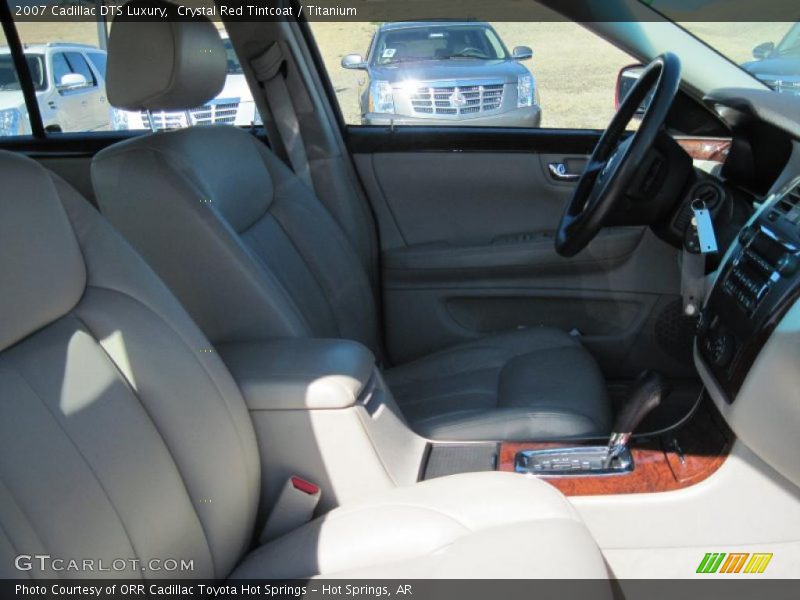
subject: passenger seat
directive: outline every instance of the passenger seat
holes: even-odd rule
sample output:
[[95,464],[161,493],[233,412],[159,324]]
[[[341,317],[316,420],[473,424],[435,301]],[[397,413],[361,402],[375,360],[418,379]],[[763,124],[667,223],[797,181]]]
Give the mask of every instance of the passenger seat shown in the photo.
[[[509,473],[467,474],[399,488],[343,506],[253,550],[261,474],[254,429],[240,391],[207,340],[165,286],[99,214],[69,185],[28,158],[0,151],[0,180],[15,184],[0,187],[0,398],[0,578],[82,577],[83,571],[41,569],[37,560],[31,572],[14,569],[17,555],[44,555],[81,565],[85,559],[126,566],[121,570],[91,572],[92,576],[210,578],[305,578],[315,576],[379,577],[383,578],[608,577],[603,559],[583,523],[562,495],[546,483]],[[144,571],[136,566],[170,559],[193,564],[190,571]]]
[[[92,178],[100,208],[166,282],[213,343],[288,337],[348,338],[365,344],[378,357],[385,356],[379,337],[378,307],[365,265],[374,262],[359,255],[326,207],[295,174],[251,134],[231,126],[208,126],[144,135],[114,145],[97,154],[92,165]],[[406,418],[417,432],[430,438],[452,440],[529,440],[605,436],[609,433],[611,414],[604,379],[593,358],[574,337],[555,329],[531,328],[461,344],[385,371],[385,377]],[[110,34],[107,79],[109,103],[119,108],[138,111],[183,110],[205,104],[219,92],[226,78],[226,52],[216,28],[208,21],[175,22],[134,22],[116,18]]]

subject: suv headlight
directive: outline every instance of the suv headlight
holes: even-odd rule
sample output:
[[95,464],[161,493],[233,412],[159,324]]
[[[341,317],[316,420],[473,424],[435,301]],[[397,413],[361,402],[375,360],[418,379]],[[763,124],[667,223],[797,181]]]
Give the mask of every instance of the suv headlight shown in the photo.
[[20,111],[15,108],[0,110],[0,136],[12,136],[21,134],[22,119]]
[[517,105],[518,108],[535,106],[535,81],[533,76],[529,74],[518,76]]
[[388,81],[382,80],[375,80],[370,84],[369,103],[369,112],[380,113],[395,113],[395,108],[392,87]]

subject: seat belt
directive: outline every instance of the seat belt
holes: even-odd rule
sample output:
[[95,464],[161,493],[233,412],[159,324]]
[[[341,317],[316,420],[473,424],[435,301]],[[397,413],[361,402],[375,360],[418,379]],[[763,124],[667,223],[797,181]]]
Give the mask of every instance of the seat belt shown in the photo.
[[294,529],[303,525],[311,520],[321,497],[321,491],[318,486],[297,476],[291,476],[284,485],[271,512],[268,517],[259,539],[262,544],[277,538]]
[[269,131],[275,152],[287,160],[295,174],[313,190],[313,183],[308,159],[300,130],[299,121],[286,82],[286,62],[280,44],[275,42],[263,53],[249,62],[257,79],[263,86],[271,114],[274,131]]

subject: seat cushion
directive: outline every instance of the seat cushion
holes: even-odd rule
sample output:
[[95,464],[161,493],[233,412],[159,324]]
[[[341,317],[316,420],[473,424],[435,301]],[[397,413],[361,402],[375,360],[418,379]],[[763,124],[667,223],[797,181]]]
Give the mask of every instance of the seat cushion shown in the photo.
[[602,436],[609,433],[611,419],[610,406],[603,377],[595,361],[576,339],[560,331],[546,328],[533,328],[490,337],[450,348],[386,372],[387,381],[406,418],[418,433],[434,439],[459,440],[534,440]]
[[246,557],[233,574],[233,578],[266,578],[299,579],[316,576],[358,578],[608,578],[608,573],[599,550],[574,509],[555,488],[539,480],[510,473],[491,472],[450,476],[388,491],[339,508],[259,548]]

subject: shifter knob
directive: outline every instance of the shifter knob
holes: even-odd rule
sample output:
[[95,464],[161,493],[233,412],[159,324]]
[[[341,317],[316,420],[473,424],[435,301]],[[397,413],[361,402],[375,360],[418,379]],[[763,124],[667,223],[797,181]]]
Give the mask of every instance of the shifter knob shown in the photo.
[[647,414],[657,407],[668,394],[670,389],[663,377],[659,373],[652,371],[645,371],[636,380],[628,398],[618,415],[613,428],[608,448],[607,465],[625,449],[632,433],[640,424]]

